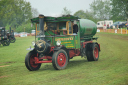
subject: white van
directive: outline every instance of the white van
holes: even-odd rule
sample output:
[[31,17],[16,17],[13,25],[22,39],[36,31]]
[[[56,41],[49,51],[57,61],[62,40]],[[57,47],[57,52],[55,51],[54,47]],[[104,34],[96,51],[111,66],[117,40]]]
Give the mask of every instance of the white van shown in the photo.
[[98,21],[97,24],[97,28],[100,28],[98,29],[103,28],[105,29],[108,28],[113,24],[113,20],[106,20],[102,21]]

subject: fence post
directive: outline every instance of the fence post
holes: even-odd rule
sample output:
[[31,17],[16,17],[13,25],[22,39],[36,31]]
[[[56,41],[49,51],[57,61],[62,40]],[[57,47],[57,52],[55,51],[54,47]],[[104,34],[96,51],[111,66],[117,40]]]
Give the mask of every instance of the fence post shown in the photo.
[[114,29],[114,32],[117,33],[117,29]]
[[122,27],[121,29],[121,35],[122,33]]
[[126,35],[127,33],[127,27],[126,29]]

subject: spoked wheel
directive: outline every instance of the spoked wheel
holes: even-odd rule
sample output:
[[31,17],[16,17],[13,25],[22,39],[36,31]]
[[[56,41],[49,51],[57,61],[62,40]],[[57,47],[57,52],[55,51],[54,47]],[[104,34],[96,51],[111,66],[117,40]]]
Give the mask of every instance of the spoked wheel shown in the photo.
[[25,64],[28,70],[33,71],[38,70],[40,68],[41,64],[36,64],[35,62],[35,58],[33,57],[38,57],[36,52],[34,51],[35,50],[31,51],[26,55],[25,60]]
[[98,61],[99,57],[99,49],[97,48],[99,48],[97,44],[90,43],[88,44],[87,45],[86,54],[88,62],[89,61]]
[[13,37],[11,37],[10,40],[11,43],[13,43],[17,40]]
[[58,70],[60,70],[65,69],[68,63],[68,58],[67,54],[65,50],[61,49],[62,50],[58,50],[56,53],[55,51],[52,57],[52,63],[54,68]]
[[8,40],[4,40],[3,42],[2,40],[2,45],[5,46],[9,46],[10,45],[10,41]]

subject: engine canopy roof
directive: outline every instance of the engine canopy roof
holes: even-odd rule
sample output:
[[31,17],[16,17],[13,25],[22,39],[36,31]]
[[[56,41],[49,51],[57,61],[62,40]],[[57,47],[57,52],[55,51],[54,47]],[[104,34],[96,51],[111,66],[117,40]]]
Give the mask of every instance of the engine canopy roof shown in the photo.
[[[80,18],[75,16],[69,15],[64,15],[60,17],[54,17],[48,16],[44,16],[44,21],[47,22],[57,22],[68,21],[72,21],[80,19]],[[39,23],[39,17],[35,17],[37,18],[32,18],[31,21],[33,23]]]

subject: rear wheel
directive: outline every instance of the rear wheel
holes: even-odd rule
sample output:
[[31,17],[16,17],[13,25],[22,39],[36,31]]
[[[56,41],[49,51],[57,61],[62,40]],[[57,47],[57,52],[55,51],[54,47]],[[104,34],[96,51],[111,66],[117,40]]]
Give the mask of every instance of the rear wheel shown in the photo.
[[10,40],[11,43],[13,43],[17,40],[13,37],[11,37]]
[[88,48],[87,46],[86,52],[87,60],[90,61],[98,61],[99,57],[99,46],[96,44],[91,43],[87,44]]
[[27,69],[31,71],[34,71],[39,69],[41,65],[42,64],[36,64],[35,61],[35,57],[37,57],[37,53],[35,51],[31,51],[26,55],[25,60],[25,64]]
[[60,70],[65,69],[68,63],[68,58],[67,54],[65,50],[61,49],[62,50],[59,50],[55,52],[54,53],[52,57],[52,63],[54,68],[58,70]]

